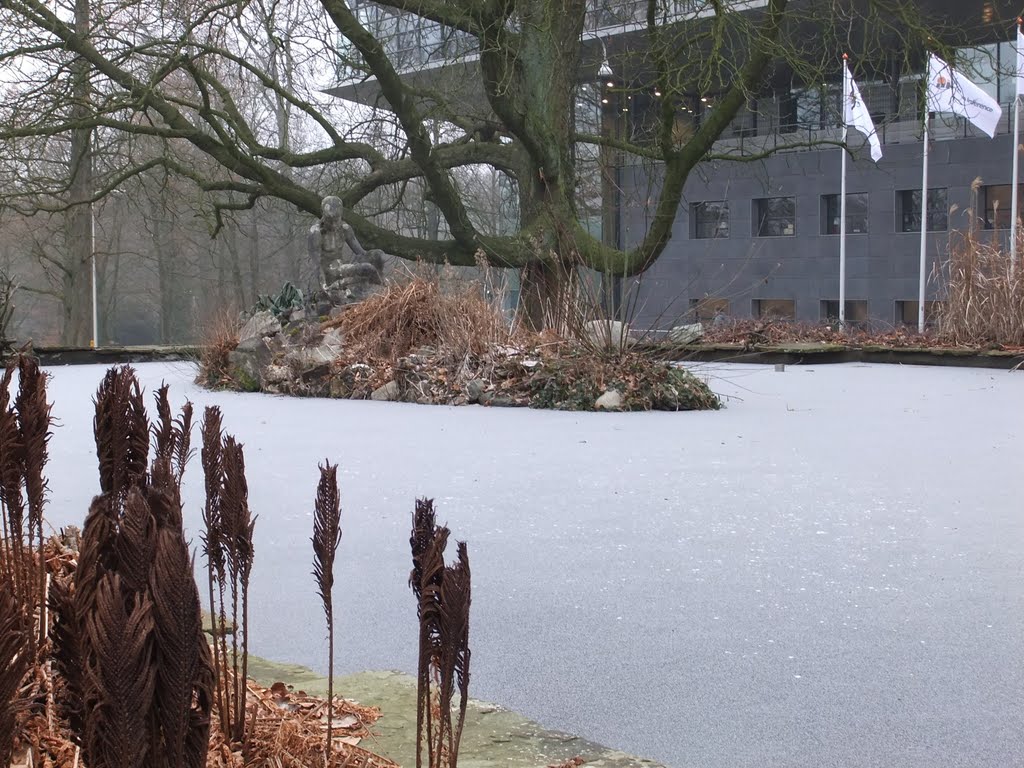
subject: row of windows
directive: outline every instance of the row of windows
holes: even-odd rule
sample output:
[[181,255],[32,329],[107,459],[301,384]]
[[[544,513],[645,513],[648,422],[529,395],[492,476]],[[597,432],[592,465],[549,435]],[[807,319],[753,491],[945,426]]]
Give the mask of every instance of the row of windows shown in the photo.
[[[752,235],[758,237],[796,236],[796,196],[753,199]],[[730,236],[730,201],[701,201],[691,206],[692,237],[699,239],[726,238]],[[1010,227],[1012,185],[991,185],[983,188],[979,198],[979,213],[986,229],[1001,229]],[[921,190],[897,190],[895,201],[896,227],[898,232],[919,232],[921,221]],[[944,231],[948,229],[949,206],[946,188],[932,188],[927,191],[927,231]],[[846,197],[846,229],[849,234],[868,233],[868,193],[848,193]],[[832,235],[840,233],[840,200],[838,194],[826,194],[820,198],[820,234]],[[1019,185],[1019,195],[1024,195],[1024,185]]]
[[[690,309],[699,322],[714,325],[728,321],[732,307],[729,299],[712,297],[690,300]],[[765,319],[796,320],[796,299],[752,299],[751,304],[751,314],[755,317]],[[892,318],[895,324],[917,326],[919,301],[913,300],[894,301]],[[866,324],[870,318],[867,300],[846,300],[845,305],[845,321],[852,324]],[[818,301],[819,307],[819,316],[822,321],[836,321],[839,316],[839,301],[831,299],[823,299]],[[930,322],[938,306],[937,301],[925,301],[925,320]]]

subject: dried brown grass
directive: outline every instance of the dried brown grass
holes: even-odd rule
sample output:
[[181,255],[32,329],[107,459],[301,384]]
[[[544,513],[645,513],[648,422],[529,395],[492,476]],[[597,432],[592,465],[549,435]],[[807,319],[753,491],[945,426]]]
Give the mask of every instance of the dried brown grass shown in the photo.
[[239,343],[242,324],[239,313],[231,307],[225,307],[212,311],[200,324],[200,346],[199,363],[204,384],[215,387],[230,385],[231,381],[228,371],[228,355]]
[[477,284],[444,289],[438,277],[412,275],[406,279],[389,283],[384,290],[360,303],[350,306],[336,319],[328,322],[327,327],[339,327],[345,335],[346,349],[358,358],[383,358],[393,361],[421,347],[433,347],[456,359],[483,354],[494,345],[516,343],[523,335],[521,329],[506,318],[497,299],[488,301]]
[[[936,311],[939,339],[954,345],[1024,347],[1024,271],[1021,264],[1012,264],[1009,255],[995,238],[988,242],[983,241],[973,226],[965,233],[955,233],[951,240],[948,260],[944,266],[947,277],[945,294]],[[1018,254],[1024,254],[1024,237],[1018,243]]]

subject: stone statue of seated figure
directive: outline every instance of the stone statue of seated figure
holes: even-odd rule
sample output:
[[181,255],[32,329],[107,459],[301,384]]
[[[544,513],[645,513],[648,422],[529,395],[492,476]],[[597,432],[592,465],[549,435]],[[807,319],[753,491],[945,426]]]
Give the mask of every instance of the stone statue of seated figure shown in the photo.
[[319,275],[322,289],[336,299],[360,300],[369,295],[375,287],[383,284],[382,275],[384,263],[384,253],[378,249],[364,250],[351,226],[343,221],[344,208],[341,199],[335,196],[324,197],[322,205],[323,214],[320,220],[311,225],[307,239],[310,256]]

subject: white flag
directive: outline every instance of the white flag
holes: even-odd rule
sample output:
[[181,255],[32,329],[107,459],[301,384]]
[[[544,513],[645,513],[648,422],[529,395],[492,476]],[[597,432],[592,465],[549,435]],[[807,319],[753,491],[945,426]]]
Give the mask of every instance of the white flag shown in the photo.
[[1016,96],[1024,95],[1024,34],[1019,26],[1017,30],[1016,83]]
[[856,84],[844,60],[844,81],[845,85],[843,122],[845,126],[854,128],[866,136],[869,144],[871,157],[877,163],[882,156],[882,151],[880,141],[875,129],[871,116]]
[[940,58],[930,53],[929,60],[927,95],[927,111],[932,112],[950,112],[965,118],[989,136],[994,137],[1002,111],[997,101],[983,91],[980,87],[958,72]]

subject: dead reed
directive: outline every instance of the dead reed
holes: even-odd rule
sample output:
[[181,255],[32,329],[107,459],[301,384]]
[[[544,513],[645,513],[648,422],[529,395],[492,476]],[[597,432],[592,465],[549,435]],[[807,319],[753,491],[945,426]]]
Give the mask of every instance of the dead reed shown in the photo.
[[[410,542],[413,563],[410,585],[416,598],[420,631],[417,682],[417,768],[422,768],[424,743],[426,747],[428,768],[455,768],[466,712],[470,671],[469,616],[471,597],[471,577],[466,544],[458,542],[456,563],[451,566],[445,566],[444,553],[450,533],[446,526],[438,526],[432,500],[419,498],[415,504]],[[457,721],[452,723],[452,704],[456,687],[460,693]]]
[[238,309],[230,307],[221,307],[208,315],[197,325],[201,329],[199,342],[200,346],[199,363],[203,383],[214,388],[230,381],[228,355],[239,344],[239,335],[242,325]]
[[[939,337],[949,344],[983,347],[997,346],[1024,347],[1024,269],[1021,264],[1014,264],[995,236],[988,242],[982,240],[980,233],[972,226],[966,232],[954,233],[951,237],[948,260],[943,266],[946,287],[941,301],[937,303],[936,316]],[[1024,253],[1024,237],[1018,244],[1018,254]]]

